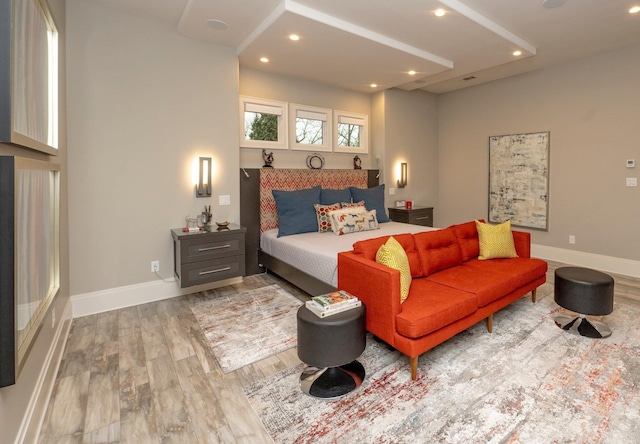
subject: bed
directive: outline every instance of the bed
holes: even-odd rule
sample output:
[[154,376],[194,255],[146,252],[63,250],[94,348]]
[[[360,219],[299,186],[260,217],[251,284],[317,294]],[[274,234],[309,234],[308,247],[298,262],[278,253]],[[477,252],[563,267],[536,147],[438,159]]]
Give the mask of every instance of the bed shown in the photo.
[[272,195],[272,190],[296,190],[307,189],[318,185],[325,189],[341,189],[351,187],[362,189],[373,189],[378,186],[378,170],[336,170],[274,169],[240,169],[241,185],[241,213],[240,224],[247,228],[246,246],[246,275],[262,273],[266,270],[271,271],[310,294],[315,295],[335,290],[337,283],[337,252],[351,250],[353,243],[362,240],[382,236],[405,233],[414,233],[431,229],[427,227],[395,222],[379,223],[379,229],[338,236],[332,232],[309,232],[278,237],[278,217],[276,211],[276,203]]

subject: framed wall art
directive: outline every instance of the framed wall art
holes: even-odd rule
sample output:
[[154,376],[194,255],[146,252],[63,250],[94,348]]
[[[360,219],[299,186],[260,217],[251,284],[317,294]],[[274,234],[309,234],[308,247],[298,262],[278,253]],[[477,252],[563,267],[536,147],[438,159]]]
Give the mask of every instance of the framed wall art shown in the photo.
[[489,222],[501,223],[510,220],[512,225],[521,227],[548,231],[549,171],[549,164],[550,132],[538,132],[522,134],[495,136],[489,137],[489,153],[490,157],[489,180]]

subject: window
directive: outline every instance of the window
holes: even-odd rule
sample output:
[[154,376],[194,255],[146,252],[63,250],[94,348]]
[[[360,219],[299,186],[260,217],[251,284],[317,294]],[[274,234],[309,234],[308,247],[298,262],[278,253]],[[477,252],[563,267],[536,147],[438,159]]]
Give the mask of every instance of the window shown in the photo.
[[240,96],[240,146],[250,148],[279,149],[287,149],[287,133],[286,129],[287,115],[287,104],[283,102]]
[[290,131],[291,149],[313,151],[331,151],[331,110],[327,109],[295,104],[290,104],[291,108],[290,112],[291,118]]
[[[12,124],[5,126],[4,120],[0,125],[0,140],[13,143],[54,155],[58,153],[58,36],[55,24],[44,0],[29,0],[31,1],[3,2],[1,15],[10,12],[13,3],[13,20],[10,25],[10,29],[4,29],[0,35],[0,52],[12,55],[11,62],[0,68],[0,77],[7,80],[11,77],[11,92],[5,91],[2,84],[0,94],[4,97],[12,99],[0,104],[0,114],[3,119],[10,119]],[[5,27],[5,16],[1,28]]]
[[368,116],[366,115],[352,113],[341,111],[335,111],[334,123],[336,130],[336,146],[334,151],[339,152],[368,154]]

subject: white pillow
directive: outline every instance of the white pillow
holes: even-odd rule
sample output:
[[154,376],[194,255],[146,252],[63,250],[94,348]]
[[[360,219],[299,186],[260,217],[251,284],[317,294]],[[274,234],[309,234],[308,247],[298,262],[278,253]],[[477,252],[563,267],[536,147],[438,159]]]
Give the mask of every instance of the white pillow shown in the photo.
[[331,219],[331,225],[333,232],[337,235],[341,235],[356,232],[366,231],[379,229],[379,226],[376,215],[376,210],[366,211],[366,209],[363,210],[359,209],[365,207],[357,207],[355,208],[349,208],[328,212]]

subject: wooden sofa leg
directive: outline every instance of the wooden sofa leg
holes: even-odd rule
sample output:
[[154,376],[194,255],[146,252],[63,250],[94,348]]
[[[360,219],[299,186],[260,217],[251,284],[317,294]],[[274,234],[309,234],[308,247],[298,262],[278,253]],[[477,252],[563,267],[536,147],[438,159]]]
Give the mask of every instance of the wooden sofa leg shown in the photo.
[[411,378],[412,380],[416,380],[417,378],[417,370],[418,360],[418,356],[414,357],[412,357],[410,358],[411,364]]
[[536,288],[532,290],[532,296],[531,296],[533,304],[534,303],[536,303],[536,298],[537,288]]
[[492,333],[493,319],[493,314],[490,314],[487,318],[487,329],[489,333]]

